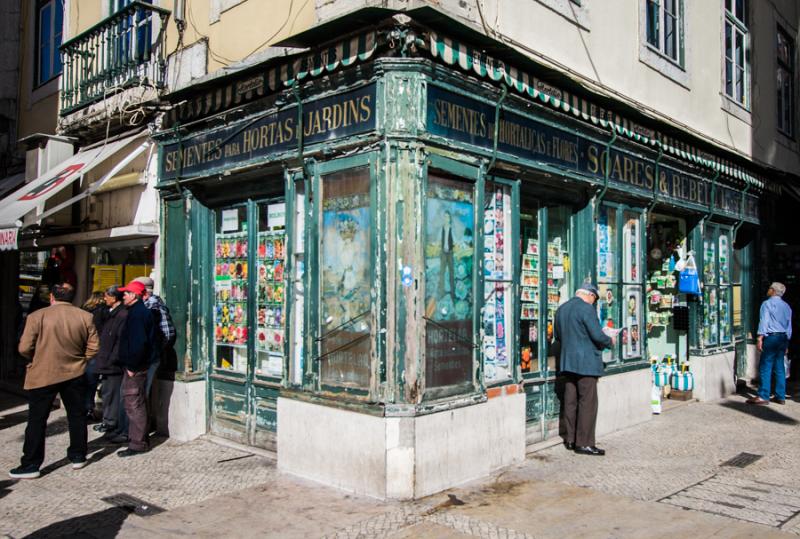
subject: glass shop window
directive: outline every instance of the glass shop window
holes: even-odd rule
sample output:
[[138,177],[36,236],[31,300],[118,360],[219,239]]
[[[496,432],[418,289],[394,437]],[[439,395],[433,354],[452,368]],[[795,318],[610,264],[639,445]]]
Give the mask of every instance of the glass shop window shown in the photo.
[[703,346],[713,346],[730,344],[732,337],[731,282],[731,263],[730,228],[706,223],[702,234],[703,242],[703,311],[702,340]]
[[488,182],[486,187],[484,215],[484,302],[481,331],[484,366],[484,377],[487,384],[508,380],[512,377],[511,356],[514,341],[512,329],[513,323],[513,276],[511,234],[511,189],[507,186]]
[[305,220],[306,204],[305,181],[301,180],[295,183],[294,208],[294,234],[291,285],[293,305],[292,304],[293,330],[290,348],[290,382],[295,385],[301,385],[304,365],[305,307],[305,290],[304,286],[305,264]]
[[248,279],[248,259],[249,255],[248,234],[247,207],[243,206],[216,210],[215,257],[215,299],[214,312],[215,330],[214,334],[215,350],[215,365],[217,369],[246,373],[248,360],[247,348],[249,337],[247,313],[249,292]]
[[642,282],[643,278],[641,265],[642,257],[642,235],[641,212],[606,203],[599,208],[596,230],[597,239],[597,278],[600,295],[598,302],[598,316],[602,326],[620,330],[616,347],[602,351],[604,362],[612,362],[621,359],[625,360],[643,357],[643,327]]
[[283,366],[285,331],[285,296],[286,238],[285,234],[286,212],[286,203],[280,202],[258,204],[259,220],[258,224],[256,258],[257,271],[256,280],[257,285],[256,332],[255,346],[257,359],[256,374],[281,377],[283,373]]
[[371,368],[371,332],[372,326],[371,295],[372,287],[371,240],[372,220],[369,170],[365,167],[326,175],[321,178],[321,223],[319,257],[320,329],[320,372],[322,384],[365,389],[369,388]]
[[540,277],[542,269],[540,250],[538,226],[538,213],[537,209],[523,210],[520,218],[521,230],[521,253],[520,292],[520,339],[521,369],[523,373],[540,373],[539,356],[540,292],[541,288]]
[[547,228],[545,289],[546,299],[546,309],[547,363],[546,368],[549,373],[556,374],[556,358],[551,350],[555,313],[558,307],[570,299],[570,289],[569,282],[571,261],[569,251],[571,243],[570,232],[570,218],[572,214],[571,208],[561,206],[547,208]]
[[430,175],[428,180],[425,216],[425,312],[426,388],[433,388],[468,383],[473,380],[473,323],[474,287],[473,283],[475,208],[472,184]]

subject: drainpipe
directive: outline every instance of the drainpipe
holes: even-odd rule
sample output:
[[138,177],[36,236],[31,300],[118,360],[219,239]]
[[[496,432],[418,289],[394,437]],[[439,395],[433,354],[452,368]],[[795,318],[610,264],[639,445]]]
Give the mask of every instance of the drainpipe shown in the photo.
[[744,214],[745,208],[746,196],[751,186],[748,182],[742,194],[742,199],[740,207],[740,220],[737,222],[732,231],[732,242],[735,244],[738,232],[744,222]]
[[705,215],[701,221],[701,224],[704,225],[707,220],[713,216],[715,212],[714,210],[716,190],[716,182],[720,175],[719,169],[717,170],[711,180],[712,184],[710,205],[708,213]]
[[487,176],[493,168],[495,164],[497,156],[497,152],[499,133],[499,119],[501,107],[503,102],[507,96],[508,90],[507,86],[503,84],[501,95],[496,104],[495,111],[495,117],[493,141],[493,148],[492,157],[486,169]]
[[618,136],[616,129],[615,130],[612,123],[612,137],[605,146],[604,171],[604,184],[602,190],[595,196],[595,207],[598,207],[602,201],[608,189],[610,169],[610,151]]
[[653,190],[653,200],[648,206],[646,211],[648,218],[658,201],[658,189],[660,166],[660,162],[663,156],[663,148],[660,142],[658,144],[659,153],[655,161],[654,183]]

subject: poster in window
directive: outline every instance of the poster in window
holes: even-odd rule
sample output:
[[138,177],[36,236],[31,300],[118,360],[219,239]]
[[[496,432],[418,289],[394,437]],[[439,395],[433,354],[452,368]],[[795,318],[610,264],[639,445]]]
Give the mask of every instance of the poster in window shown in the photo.
[[474,209],[471,185],[460,182],[431,178],[427,192],[425,228],[425,315],[428,320],[426,327],[426,384],[429,388],[465,382],[472,378],[473,265],[474,249]]
[[727,234],[721,234],[719,238],[719,284],[728,284],[729,262],[729,240]]
[[641,290],[637,287],[626,287],[624,296],[625,302],[622,306],[623,310],[624,323],[623,325],[627,330],[627,338],[623,345],[623,358],[627,359],[641,356]]
[[614,225],[613,221],[616,219],[616,211],[605,206],[601,206],[599,210],[597,229],[597,275],[599,281],[608,281],[614,279],[614,270],[612,242],[613,241]]
[[637,214],[626,213],[626,223],[623,229],[624,278],[626,282],[635,282],[639,280],[639,240],[640,236],[639,231],[639,220]]

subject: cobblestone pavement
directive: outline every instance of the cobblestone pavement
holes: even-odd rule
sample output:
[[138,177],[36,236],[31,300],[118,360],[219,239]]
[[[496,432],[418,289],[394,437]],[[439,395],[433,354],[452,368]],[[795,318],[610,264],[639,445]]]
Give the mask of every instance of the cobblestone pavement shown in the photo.
[[[357,538],[457,537],[508,538],[559,537],[568,534],[586,537],[642,537],[665,534],[704,537],[764,537],[789,532],[800,536],[800,402],[760,407],[746,406],[743,396],[735,395],[715,403],[686,403],[645,423],[605,436],[597,442],[609,452],[604,458],[577,456],[558,445],[528,455],[525,462],[484,479],[416,502],[384,502],[352,496],[278,473],[272,460],[201,439],[182,444],[161,439],[148,455],[122,460],[112,454],[118,448],[91,441],[90,466],[74,472],[62,458],[67,448],[66,421],[60,410],[51,417],[44,477],[35,481],[0,480],[0,535],[39,537],[81,536],[86,537],[255,536]],[[0,465],[8,469],[18,464],[25,423],[25,406],[4,403],[0,393]],[[148,509],[126,507],[119,494],[141,500]]]
[[100,443],[98,434],[90,429],[89,466],[80,470],[73,470],[65,457],[68,441],[66,418],[62,410],[53,411],[49,423],[43,478],[33,481],[14,481],[7,478],[7,471],[19,464],[24,436],[26,405],[0,411],[0,521],[0,534],[22,537],[48,525],[82,515],[97,513],[101,516],[90,521],[67,522],[52,531],[54,535],[69,534],[70,530],[88,532],[94,527],[102,529],[127,517],[127,510],[116,508],[101,498],[126,494],[145,501],[150,505],[168,510],[235,490],[269,482],[276,473],[274,462],[266,458],[215,444],[203,439],[183,444],[161,438],[152,439],[154,448],[146,455],[121,459],[114,454],[124,446]]

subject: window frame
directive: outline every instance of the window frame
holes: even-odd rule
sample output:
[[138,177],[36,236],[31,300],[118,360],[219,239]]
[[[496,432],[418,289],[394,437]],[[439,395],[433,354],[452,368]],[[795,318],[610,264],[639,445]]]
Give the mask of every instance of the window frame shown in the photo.
[[[639,342],[638,353],[625,358],[622,337],[618,338],[616,343],[611,350],[611,360],[607,362],[604,354],[604,362],[607,367],[616,367],[643,361],[646,357],[646,332],[645,291],[645,261],[644,257],[645,235],[644,208],[611,201],[604,201],[597,207],[598,217],[594,225],[594,239],[595,261],[593,273],[597,286],[613,290],[613,299],[616,306],[612,307],[611,315],[618,330],[626,326],[623,322],[625,315],[622,308],[627,305],[629,291],[638,291],[639,300],[637,313]],[[598,251],[599,213],[603,207],[615,211],[614,219],[613,242],[610,251],[613,258],[614,270],[612,278],[603,280],[598,277],[599,261]],[[638,251],[632,261],[636,262],[637,272],[636,279],[628,278],[625,266],[626,255],[625,230],[627,215],[632,213],[638,215]],[[629,329],[628,338],[632,338],[632,331]],[[597,304],[599,318],[600,299]],[[601,326],[604,320],[600,320]]]
[[[59,77],[63,68],[60,55],[60,46],[63,41],[64,0],[38,0],[35,4],[35,17],[34,68],[34,88],[38,88]],[[43,39],[42,24],[42,11],[47,8],[51,9],[49,20],[50,27],[47,31],[47,44],[49,48],[48,73],[43,73],[42,58],[42,43]],[[60,30],[56,28],[56,22],[60,17],[62,26]],[[60,6],[61,16],[57,18],[56,13]]]
[[[733,255],[732,230],[731,226],[715,223],[704,223],[698,237],[701,250],[699,274],[702,283],[701,308],[700,313],[703,320],[703,324],[698,324],[698,344],[701,349],[718,349],[729,348],[734,345],[733,308],[733,288],[736,283],[733,282]],[[716,291],[716,300],[713,314],[716,318],[716,325],[715,340],[706,341],[703,329],[708,323],[707,309],[711,308],[707,304],[707,298],[711,291]],[[707,272],[706,261],[706,241],[712,242],[714,250],[713,261],[714,266],[712,271]],[[721,236],[727,238],[727,258],[723,274],[720,240]],[[723,324],[727,324],[727,340],[723,342]],[[727,306],[727,312],[723,312],[722,306],[724,302]]]
[[[795,109],[795,43],[790,34],[778,23],[776,31],[776,101],[776,126],[778,131],[788,137],[793,139],[795,135],[795,123],[794,119]],[[778,82],[778,77],[781,73],[785,74],[783,80],[788,81],[788,92],[784,93]],[[785,41],[788,49],[785,60],[781,56],[781,38]],[[785,104],[788,99],[788,109],[780,104]],[[788,122],[785,126],[783,121],[788,118]]]
[[[644,41],[647,47],[660,56],[681,68],[685,68],[685,36],[684,32],[685,24],[684,0],[673,0],[675,13],[670,13],[667,9],[667,0],[645,0],[645,16]],[[674,55],[670,54],[667,49],[666,21],[668,16],[674,19]],[[651,12],[652,5],[656,7],[658,13],[655,28],[655,43],[652,39]]]
[[[742,0],[742,15],[745,19],[740,19],[736,14],[736,0],[726,0],[726,5],[723,6],[723,94],[730,100],[747,110],[750,110],[750,31],[748,25],[750,3],[747,0]],[[741,95],[738,95],[735,75],[737,70],[741,71],[742,79]],[[742,57],[742,65],[738,64],[736,52],[737,35],[741,43]],[[730,92],[729,93],[728,66],[730,62],[731,68]],[[729,27],[731,39],[729,48]],[[732,52],[728,57],[728,50]]]

